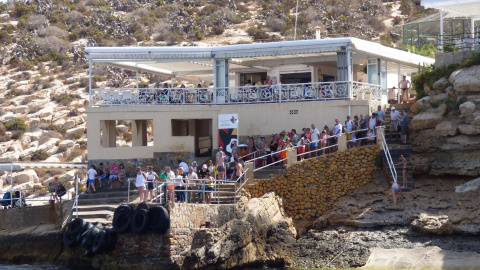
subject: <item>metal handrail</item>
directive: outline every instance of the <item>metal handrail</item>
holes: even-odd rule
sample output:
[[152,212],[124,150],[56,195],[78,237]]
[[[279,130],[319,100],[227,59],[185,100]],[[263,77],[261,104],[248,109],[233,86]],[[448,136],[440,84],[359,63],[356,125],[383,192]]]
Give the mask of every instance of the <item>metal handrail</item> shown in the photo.
[[392,177],[395,183],[397,183],[397,174],[396,170],[394,166],[393,160],[391,157],[387,143],[385,137],[384,133],[383,132],[381,133],[383,138],[382,142],[382,146],[384,150],[384,151],[390,171],[392,175]]
[[[234,204],[236,204],[236,198],[238,193],[248,181],[245,180],[238,188],[235,188],[234,200]],[[246,168],[248,169],[245,169],[241,175],[239,176],[235,182],[240,182],[242,178],[248,170],[250,168]]]

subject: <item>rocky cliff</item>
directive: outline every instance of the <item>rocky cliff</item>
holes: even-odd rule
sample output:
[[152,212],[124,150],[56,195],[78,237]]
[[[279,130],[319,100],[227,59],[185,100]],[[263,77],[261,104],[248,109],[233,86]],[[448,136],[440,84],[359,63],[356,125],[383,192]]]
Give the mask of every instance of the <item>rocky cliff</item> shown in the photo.
[[451,175],[474,176],[478,175],[480,171],[480,118],[480,73],[480,66],[471,66],[471,67],[458,70],[452,73],[449,78],[442,78],[434,83],[432,88],[425,85],[425,92],[429,95],[412,104],[411,111],[416,113],[410,125],[411,133],[411,141],[414,151],[411,162],[415,173],[427,173],[431,175]]

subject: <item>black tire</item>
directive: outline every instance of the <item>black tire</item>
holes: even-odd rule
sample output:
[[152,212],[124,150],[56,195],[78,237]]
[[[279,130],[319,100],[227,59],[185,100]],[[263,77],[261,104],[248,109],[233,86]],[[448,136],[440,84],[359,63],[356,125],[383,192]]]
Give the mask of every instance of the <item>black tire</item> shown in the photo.
[[154,206],[149,209],[149,229],[154,232],[160,233],[161,234],[165,234],[168,230],[170,227],[170,220],[168,211],[162,206]]
[[89,249],[85,249],[84,252],[84,256],[89,258],[93,257],[94,253]]
[[105,230],[107,238],[107,242],[105,248],[103,249],[107,252],[112,250],[115,248],[116,240],[116,232],[112,229],[111,228]]
[[85,225],[86,222],[81,218],[77,218],[71,222],[70,223],[68,226],[67,234],[68,234],[74,238],[77,236]]
[[123,204],[119,206],[115,211],[115,213],[120,212],[125,212],[129,214],[131,215],[129,216],[133,215],[134,209],[128,204]]
[[76,241],[76,237],[72,235],[70,235],[66,232],[65,232],[63,237],[63,241],[66,246],[73,246],[77,243]]
[[137,234],[145,232],[148,228],[148,210],[144,209],[136,209],[131,219],[131,228],[132,232],[137,233]]
[[84,226],[80,232],[81,233],[78,233],[76,237],[76,241],[77,243],[81,243],[82,241],[82,236],[86,231],[90,230],[93,226],[94,225],[89,222],[87,222]]
[[115,212],[114,217],[112,223],[112,225],[115,231],[119,233],[123,233],[128,232],[131,226],[131,219],[132,215],[127,212],[123,211],[117,211],[119,212]]
[[87,251],[87,249],[90,250],[97,235],[97,234],[102,230],[97,227],[94,226],[93,228],[88,231],[83,235],[85,235],[82,240],[82,245]]
[[102,230],[97,234],[96,235],[92,245],[91,250],[93,253],[97,254],[103,251],[106,246],[107,242],[107,236],[105,231],[103,230]]

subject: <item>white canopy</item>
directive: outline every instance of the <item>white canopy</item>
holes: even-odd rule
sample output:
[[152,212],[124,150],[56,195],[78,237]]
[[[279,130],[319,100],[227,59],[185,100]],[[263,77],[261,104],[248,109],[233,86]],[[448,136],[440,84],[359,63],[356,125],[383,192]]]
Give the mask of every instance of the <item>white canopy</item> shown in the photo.
[[421,5],[427,8],[432,8],[441,10],[457,14],[461,16],[465,16],[474,20],[480,20],[480,0],[421,0]]
[[0,164],[0,171],[17,171],[25,169],[48,169],[63,170],[84,169],[88,169],[88,164],[84,163],[50,162],[15,162],[13,163],[4,163]]

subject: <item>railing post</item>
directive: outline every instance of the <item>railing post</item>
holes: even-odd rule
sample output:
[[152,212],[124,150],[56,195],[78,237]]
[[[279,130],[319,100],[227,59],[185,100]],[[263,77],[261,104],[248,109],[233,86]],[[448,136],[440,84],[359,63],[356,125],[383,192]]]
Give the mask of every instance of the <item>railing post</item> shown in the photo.
[[127,202],[130,203],[130,179],[127,179],[128,191],[128,192],[127,199],[128,197]]
[[297,152],[295,148],[291,148],[287,150],[287,169],[291,167],[292,166],[297,163]]
[[76,214],[76,218],[78,218],[78,195],[79,197],[78,190],[79,190],[78,183],[78,174],[76,174],[75,177],[76,185],[75,194],[75,198]]
[[254,169],[253,162],[246,162],[245,165],[245,181],[248,183],[253,183],[255,181],[254,176]]
[[384,129],[386,128],[382,127],[379,127],[381,128],[376,129],[376,134],[377,144],[380,148],[382,150],[386,150],[384,149],[383,148],[383,144],[382,142],[384,141],[384,137],[379,135],[384,134]]
[[347,148],[347,138],[346,134],[343,135],[338,137],[338,141],[337,139],[338,145],[338,152],[344,152]]

